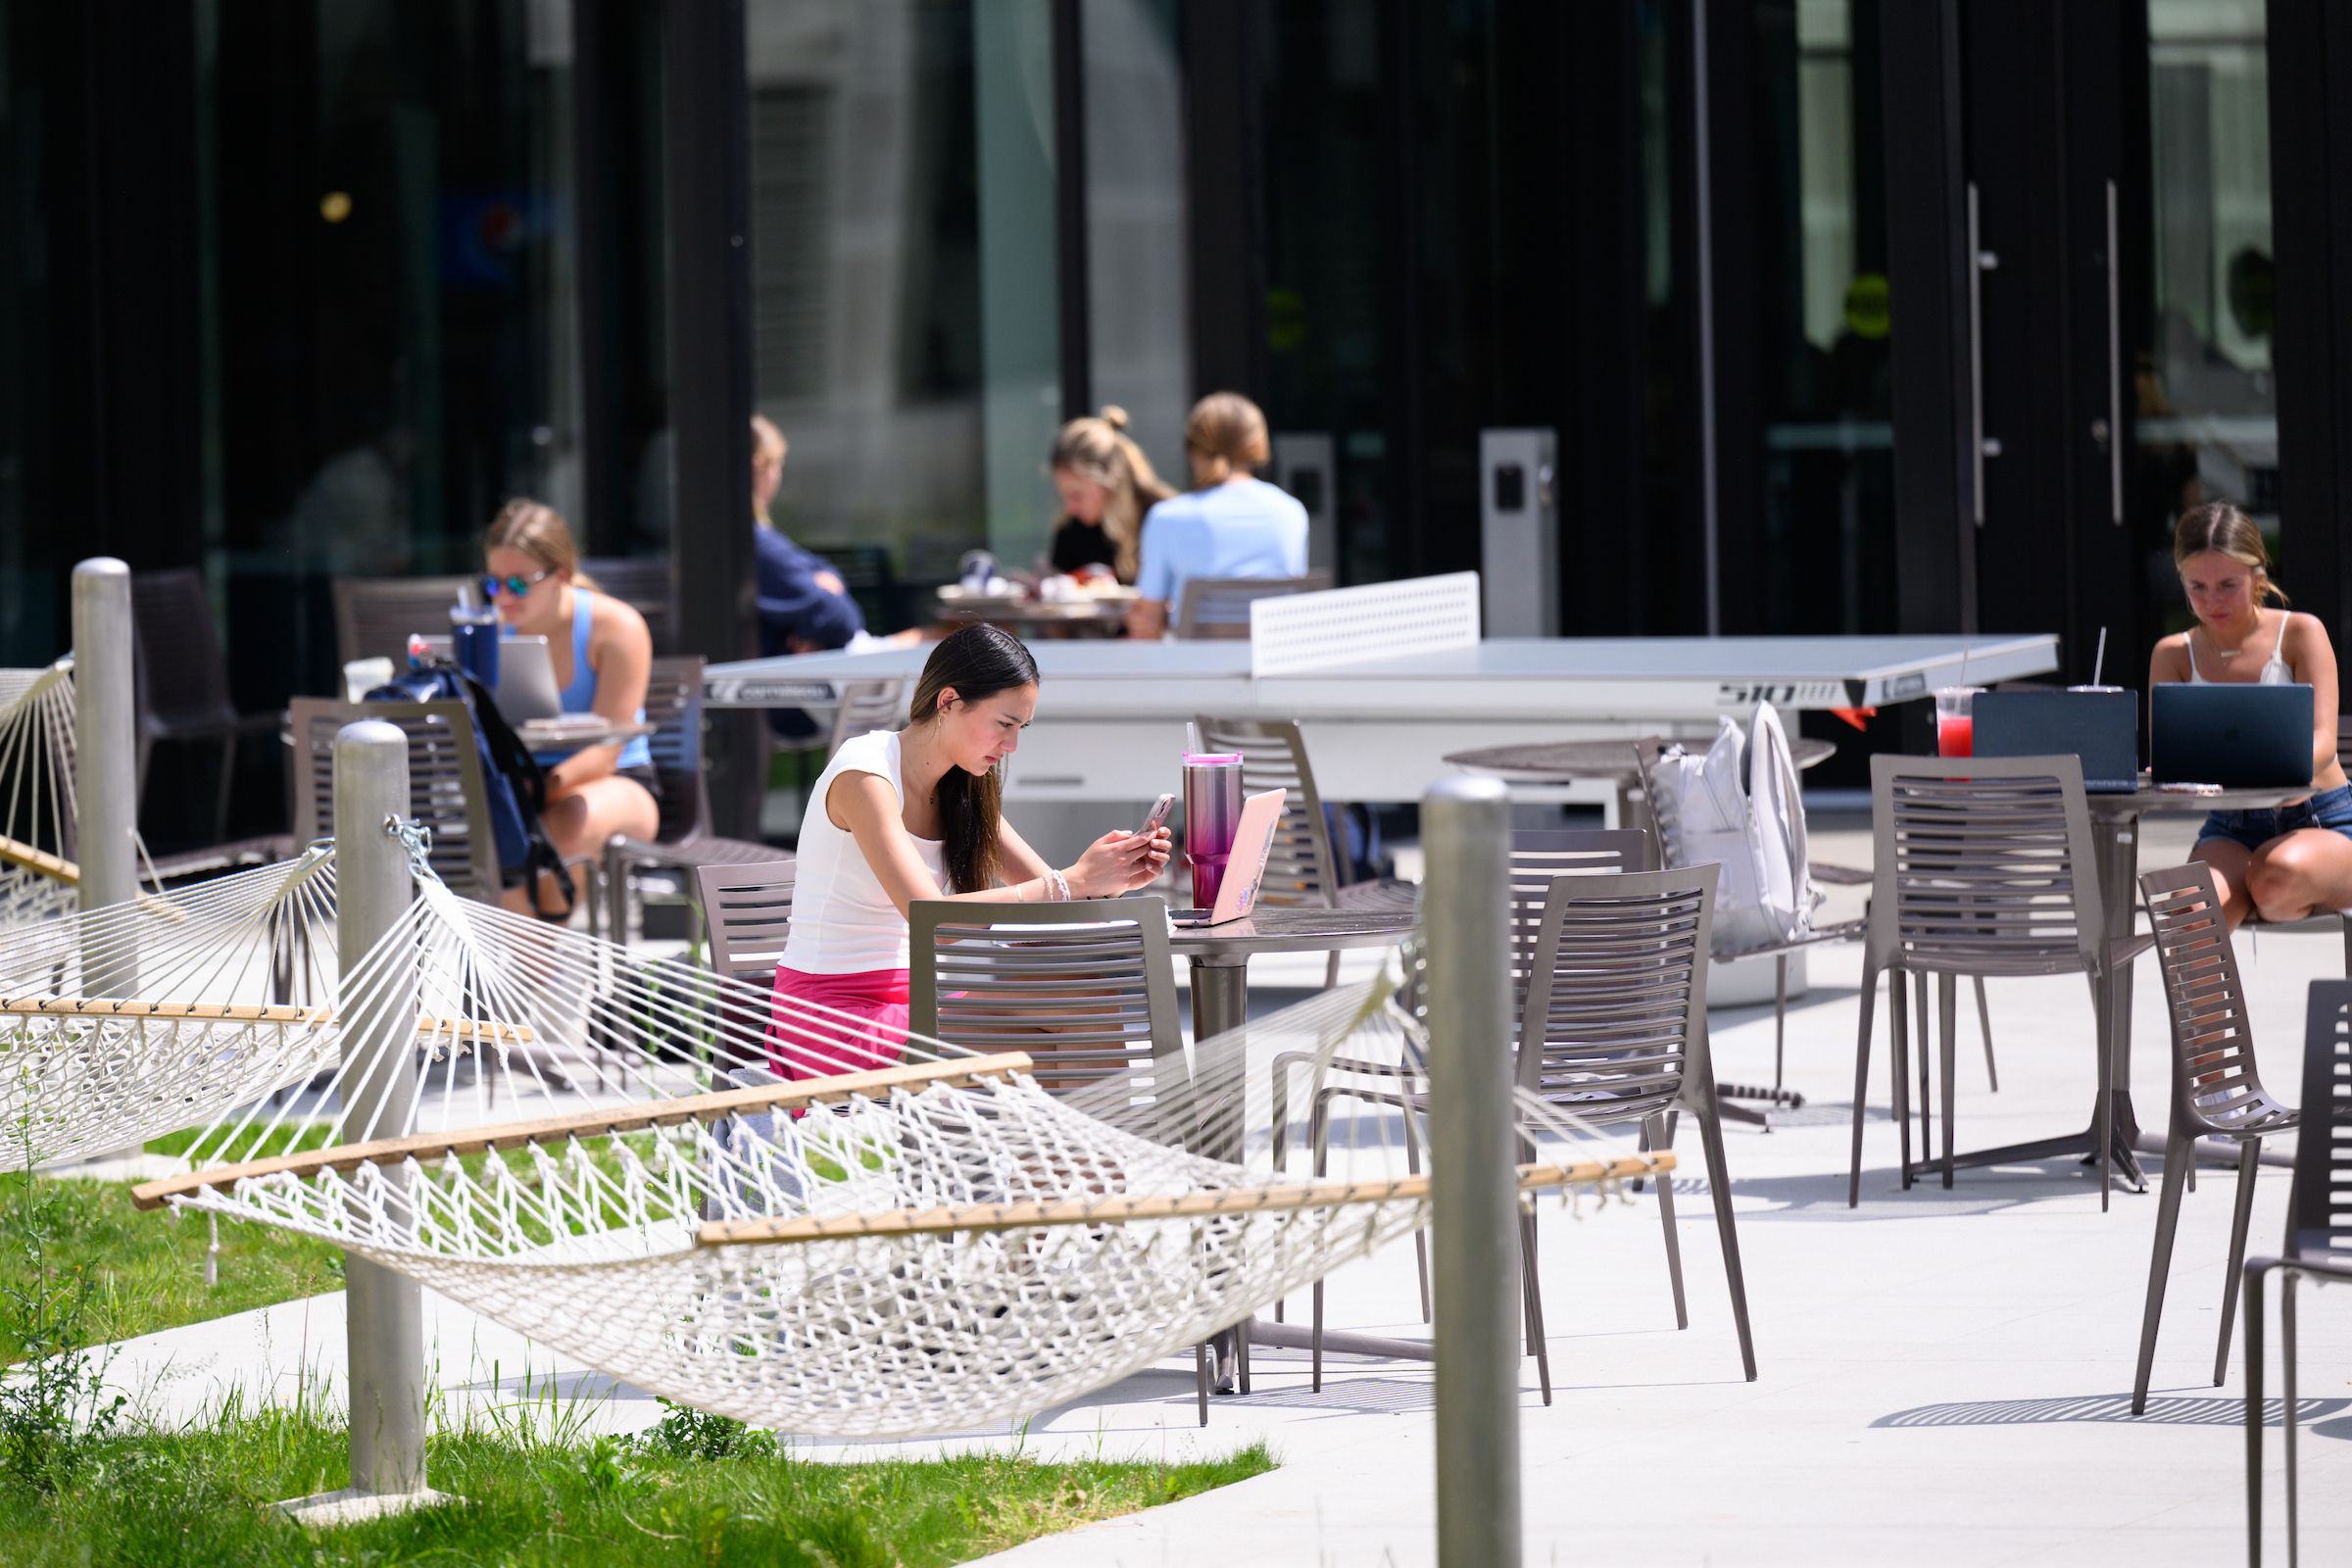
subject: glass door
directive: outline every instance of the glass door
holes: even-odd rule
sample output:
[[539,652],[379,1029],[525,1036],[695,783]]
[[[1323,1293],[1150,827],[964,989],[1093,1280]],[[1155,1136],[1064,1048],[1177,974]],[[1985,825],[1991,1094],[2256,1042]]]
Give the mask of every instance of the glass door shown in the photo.
[[[2265,0],[2148,0],[2148,83],[2151,212],[2150,311],[2136,381],[2137,508],[2159,617],[2166,632],[2189,624],[2169,556],[2171,528],[2182,511],[2213,500],[2232,501],[2262,525],[2275,557],[2282,557],[2278,512],[2278,420],[2274,373],[2273,245]],[[2282,560],[2281,580],[2292,581],[2291,554]]]

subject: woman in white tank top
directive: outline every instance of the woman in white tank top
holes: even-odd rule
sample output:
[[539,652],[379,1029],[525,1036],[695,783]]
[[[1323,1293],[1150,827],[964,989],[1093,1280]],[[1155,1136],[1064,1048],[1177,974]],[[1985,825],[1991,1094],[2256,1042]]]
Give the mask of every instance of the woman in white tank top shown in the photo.
[[999,763],[1013,753],[1037,707],[1038,674],[1025,646],[1000,628],[975,623],[940,642],[916,685],[906,731],[869,733],[845,742],[816,781],[800,836],[793,912],[774,991],[863,1021],[824,1037],[803,1021],[776,1017],[777,1070],[793,1077],[885,1065],[904,1040],[908,1018],[909,904],[916,900],[1029,903],[1114,896],[1148,884],[1167,861],[1170,834],[1105,834],[1067,869],[1051,868],[1001,816]]
[[2176,531],[2175,560],[2197,623],[2187,631],[2159,641],[2151,660],[2150,684],[2310,684],[2314,690],[2312,796],[2273,808],[2209,812],[2192,857],[2212,866],[2225,895],[2225,916],[2232,928],[2255,909],[2272,922],[2303,918],[2315,910],[2352,907],[2352,792],[2336,753],[2338,681],[2335,658],[2326,630],[2313,615],[2264,608],[2265,599],[2285,597],[2270,580],[2267,551],[2260,529],[2229,503],[2213,503],[2184,514]]

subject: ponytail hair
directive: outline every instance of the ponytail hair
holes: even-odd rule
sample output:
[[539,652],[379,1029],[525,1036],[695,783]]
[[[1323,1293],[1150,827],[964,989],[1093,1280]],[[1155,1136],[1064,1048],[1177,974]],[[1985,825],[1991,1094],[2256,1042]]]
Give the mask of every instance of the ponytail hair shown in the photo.
[[[974,623],[960,628],[940,642],[927,660],[910,703],[910,724],[918,725],[938,719],[943,691],[953,689],[956,701],[966,704],[1038,681],[1038,669],[1026,647],[1018,639],[992,624]],[[945,861],[952,894],[977,893],[995,886],[999,867],[1002,780],[997,769],[978,776],[952,765],[936,785]]]

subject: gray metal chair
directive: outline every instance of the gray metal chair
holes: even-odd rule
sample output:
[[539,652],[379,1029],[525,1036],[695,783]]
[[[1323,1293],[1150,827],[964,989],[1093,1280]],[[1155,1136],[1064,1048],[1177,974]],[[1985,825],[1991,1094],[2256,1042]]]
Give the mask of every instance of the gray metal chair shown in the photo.
[[2238,1180],[2214,1372],[2215,1387],[2224,1383],[2262,1140],[2296,1130],[2298,1116],[2268,1094],[2256,1069],[2244,992],[2212,867],[2196,862],[2143,874],[2138,881],[2149,911],[2171,1024],[2171,1106],[2160,1199],[2133,1392],[2132,1413],[2144,1413],[2181,1198],[2192,1182],[2197,1139],[2210,1136],[2231,1140],[2239,1146]]
[[[1162,901],[1152,897],[1127,898],[1031,906],[921,900],[910,903],[909,1030],[981,1052],[1026,1052],[1035,1058],[1038,1084],[1055,1095],[1077,1094],[1128,1070],[1149,1066],[1156,1083],[1189,1083]],[[1207,1425],[1210,1357],[1206,1344],[1195,1348],[1200,1422]],[[1235,1335],[1241,1392],[1250,1392],[1247,1335]],[[1161,1142],[1185,1145],[1186,1127],[1162,1123]],[[1190,1119],[1199,1111],[1178,1095],[1179,1115]]]
[[759,862],[704,865],[696,868],[697,901],[705,921],[710,945],[709,967],[718,974],[755,983],[771,984],[787,941],[798,863],[789,856]]
[[846,683],[828,734],[825,754],[828,759],[846,740],[877,729],[894,730],[904,727],[907,682],[905,677],[888,677]]
[[2263,1293],[2266,1275],[2281,1274],[2280,1308],[2288,1561],[2298,1560],[2298,1437],[2296,1284],[2305,1276],[2327,1282],[2352,1282],[2352,980],[2311,982],[2308,995],[2299,1129],[2283,1256],[2249,1258],[2244,1264],[2248,1564],[2258,1566],[2262,1559],[2263,1427],[2266,1420]]
[[661,786],[660,824],[654,842],[617,834],[602,848],[603,929],[616,942],[627,941],[630,895],[635,872],[650,866],[690,867],[717,864],[755,864],[776,860],[778,852],[767,844],[725,838],[707,831],[710,815],[702,746],[703,658],[660,656],[651,662],[644,710],[647,721],[657,727],[648,744]]
[[[1706,993],[1713,910],[1720,868],[1711,864],[1675,870],[1554,877],[1549,884],[1522,1003],[1518,1085],[1595,1126],[1641,1122],[1644,1148],[1672,1147],[1675,1112],[1688,1111],[1697,1120],[1745,1379],[1757,1376],[1708,1036]],[[1689,1325],[1669,1181],[1657,1183],[1678,1328]],[[1530,1313],[1540,1343],[1543,1311],[1530,1268]]]
[[[974,1051],[1028,1052],[1038,1059],[1037,1079],[1051,1092],[1067,1093],[1144,1065],[1180,1083],[1186,1070],[1163,904],[1157,899],[1133,897],[1046,905],[1012,905],[922,900],[910,904],[910,1029]],[[1019,937],[1008,937],[1006,927],[1022,927]]]
[[1329,571],[1316,570],[1296,578],[1189,579],[1183,584],[1173,621],[1175,636],[1180,640],[1247,640],[1250,634],[1250,604],[1258,599],[1328,590],[1333,584]]
[[191,566],[161,571],[132,573],[131,590],[136,656],[137,720],[137,792],[142,803],[152,748],[157,741],[220,742],[222,755],[215,805],[214,843],[225,840],[238,742],[242,736],[275,731],[281,721],[277,713],[239,714],[230,699],[227,673],[201,573]]
[[430,864],[454,893],[488,904],[499,904],[502,882],[496,844],[489,818],[478,746],[466,705],[457,701],[343,703],[324,698],[293,698],[290,718],[296,785],[293,804],[293,842],[298,846],[331,835],[333,819],[333,741],[344,726],[362,719],[379,719],[398,725],[409,737],[411,817],[431,829]]
[[[1705,986],[1717,865],[1660,872],[1613,869],[1647,862],[1646,834],[1614,831],[1513,835],[1512,971],[1520,1021],[1516,1041],[1518,1086],[1597,1126],[1640,1122],[1643,1149],[1672,1147],[1675,1114],[1688,1109],[1698,1122],[1745,1377],[1752,1382],[1756,1369],[1706,1028]],[[1537,1268],[1538,1240],[1533,1213],[1521,1216],[1523,1314],[1528,1352],[1536,1357],[1544,1400],[1550,1401],[1548,1355]],[[1678,1330],[1689,1323],[1671,1184],[1660,1181],[1657,1192]],[[1322,1092],[1312,1127],[1319,1162],[1327,1101],[1343,1095],[1404,1106],[1411,1117],[1426,1110],[1428,1097],[1335,1085]],[[1556,865],[1574,857],[1592,869],[1556,875]],[[1397,1070],[1348,1062],[1348,1069],[1397,1077]],[[1318,1286],[1314,1317],[1319,1340],[1322,1302]]]
[[439,576],[404,578],[335,578],[331,584],[336,625],[339,663],[379,656],[392,659],[396,669],[406,667],[408,637],[414,633],[447,636],[451,630],[447,610],[454,604],[472,601],[480,596],[479,576]]
[[[1279,788],[1286,790],[1284,813],[1270,849],[1258,902],[1272,906],[1343,908],[1415,908],[1419,888],[1392,878],[1349,883],[1346,858],[1334,850],[1329,809],[1318,790],[1299,728],[1294,721],[1230,718],[1201,714],[1195,719],[1203,746],[1212,752],[1239,752],[1243,757],[1244,795]],[[1334,951],[1327,962],[1326,990],[1337,983],[1341,955]]]
[[594,558],[582,560],[581,566],[599,590],[635,608],[647,623],[655,657],[664,657],[676,654],[672,563],[667,556],[636,558]]
[[[1867,1084],[1878,977],[1888,976],[1894,1119],[1900,1132],[1901,1185],[1911,1187],[1906,977],[1922,988],[1921,1080],[1923,1164],[1928,1149],[1929,1089],[1923,996],[1929,975],[1938,977],[1943,1108],[1942,1185],[1952,1185],[1956,977],[2082,973],[2088,983],[2095,1021],[2104,926],[2079,758],[1936,759],[1881,755],[1872,759],[1875,869],[1864,957],[1853,1110],[1849,1206],[1858,1205]],[[2097,1042],[2100,1125],[2096,1132],[2103,1187],[2110,1141],[2106,1041]],[[2075,1142],[2054,1139],[2046,1152],[2028,1145],[2001,1152],[2011,1158],[2041,1157]]]

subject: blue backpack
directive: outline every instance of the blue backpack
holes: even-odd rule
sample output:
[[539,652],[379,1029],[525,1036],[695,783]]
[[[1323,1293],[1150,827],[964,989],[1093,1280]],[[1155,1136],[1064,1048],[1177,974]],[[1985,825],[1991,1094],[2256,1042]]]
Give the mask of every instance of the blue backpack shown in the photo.
[[[545,772],[478,683],[450,661],[436,660],[415,666],[365,694],[364,700],[411,702],[457,701],[465,704],[473,722],[491,826],[503,880],[516,880],[531,890],[531,907],[542,919],[567,920],[576,902],[576,888],[565,864],[547,837],[541,820],[546,802]],[[541,873],[553,876],[563,897],[563,909],[551,912],[538,907],[537,885]]]

